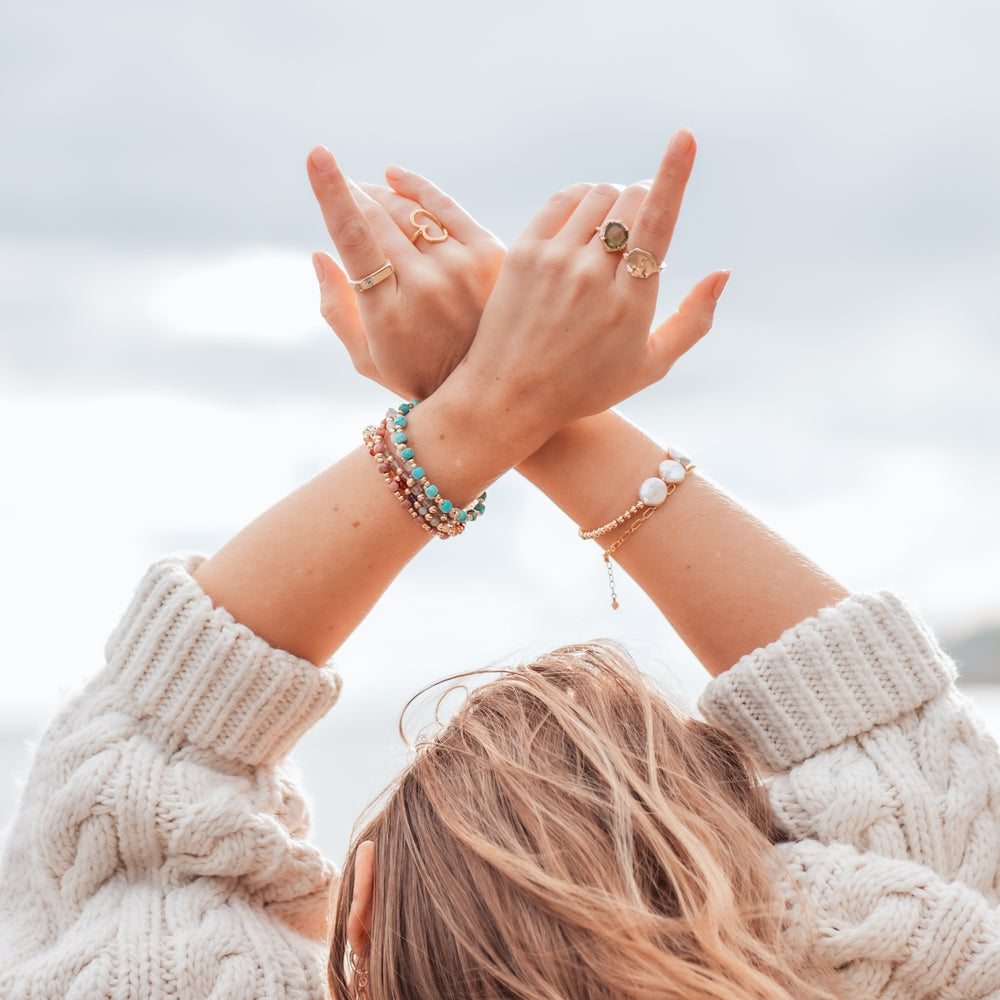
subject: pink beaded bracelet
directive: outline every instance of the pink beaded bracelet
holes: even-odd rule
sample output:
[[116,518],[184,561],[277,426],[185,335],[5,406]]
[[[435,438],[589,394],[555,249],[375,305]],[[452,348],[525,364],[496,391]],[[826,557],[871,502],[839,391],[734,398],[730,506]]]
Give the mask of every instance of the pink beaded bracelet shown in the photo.
[[420,520],[426,531],[433,531],[440,537],[445,538],[460,534],[466,526],[485,513],[486,492],[481,493],[467,508],[457,507],[450,501],[441,497],[438,487],[429,480],[423,468],[419,465],[405,429],[408,423],[407,416],[420,401],[413,400],[387,412],[386,416],[377,427],[370,426],[365,429],[364,438],[371,454],[390,489],[413,518]]

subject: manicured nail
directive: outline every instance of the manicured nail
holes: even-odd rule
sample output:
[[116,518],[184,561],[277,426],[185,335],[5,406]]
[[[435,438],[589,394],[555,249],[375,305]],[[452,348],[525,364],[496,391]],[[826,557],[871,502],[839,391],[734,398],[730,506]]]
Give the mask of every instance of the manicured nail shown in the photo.
[[386,167],[385,172],[386,179],[392,182],[397,182],[404,178],[407,172],[405,169],[397,165],[390,165]]
[[309,159],[314,169],[321,172],[327,172],[333,170],[336,165],[334,157],[330,150],[323,146],[316,146],[311,151],[309,155]]
[[723,270],[718,276],[712,288],[712,293],[713,299],[717,302],[720,298],[728,282],[731,272],[728,270]]
[[676,131],[670,139],[668,147],[669,151],[674,155],[679,156],[683,156],[689,153],[694,143],[694,138],[690,129],[685,127]]
[[312,260],[317,279],[322,284],[325,280],[325,270],[322,256],[319,252],[312,253]]

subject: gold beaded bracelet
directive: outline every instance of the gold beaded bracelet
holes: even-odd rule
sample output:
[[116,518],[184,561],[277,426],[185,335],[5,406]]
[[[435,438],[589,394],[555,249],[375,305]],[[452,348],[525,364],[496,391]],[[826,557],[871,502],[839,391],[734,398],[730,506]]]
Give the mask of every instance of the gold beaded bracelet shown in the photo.
[[[403,429],[407,426],[406,416],[419,402],[401,403],[398,409],[390,409],[379,425],[366,427],[363,436],[368,449],[387,485],[407,512],[429,532],[434,531],[440,538],[449,538],[462,533],[468,523],[473,522],[485,512],[486,493],[481,493],[468,508],[456,507],[449,501],[439,496],[439,489],[429,481],[418,464]],[[394,444],[404,446],[397,455],[394,450]]]

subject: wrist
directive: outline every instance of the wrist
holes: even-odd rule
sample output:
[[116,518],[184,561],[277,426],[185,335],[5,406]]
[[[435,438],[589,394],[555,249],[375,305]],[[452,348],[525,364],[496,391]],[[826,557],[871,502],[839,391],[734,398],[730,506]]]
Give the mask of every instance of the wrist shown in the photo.
[[477,395],[461,387],[442,387],[417,406],[400,408],[405,412],[404,427],[391,427],[386,442],[398,464],[405,465],[411,476],[434,488],[434,494],[447,499],[455,506],[465,507],[474,503],[481,493],[533,449],[535,443],[527,444],[496,429],[504,423],[500,411],[483,404]]
[[451,442],[454,455],[466,466],[477,470],[491,481],[525,460],[544,445],[558,428],[546,424],[544,416],[528,403],[513,397],[501,384],[503,380],[477,376],[460,368],[422,406],[423,418]]

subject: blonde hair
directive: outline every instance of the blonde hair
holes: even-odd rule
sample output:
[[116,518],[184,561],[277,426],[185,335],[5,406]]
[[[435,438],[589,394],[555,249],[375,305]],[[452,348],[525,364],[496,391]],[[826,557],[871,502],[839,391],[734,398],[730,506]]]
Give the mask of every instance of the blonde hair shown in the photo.
[[473,690],[458,713],[432,738],[424,740],[376,813],[354,836],[333,917],[328,975],[334,1000],[352,1000],[346,929],[358,843],[374,841],[376,873],[368,968],[371,1000],[663,1000],[667,998],[823,998],[835,996],[825,972],[788,953],[781,938],[783,905],[776,888],[775,832],[764,789],[750,755],[729,732],[677,712],[614,643],[602,642],[564,648],[510,671]]

